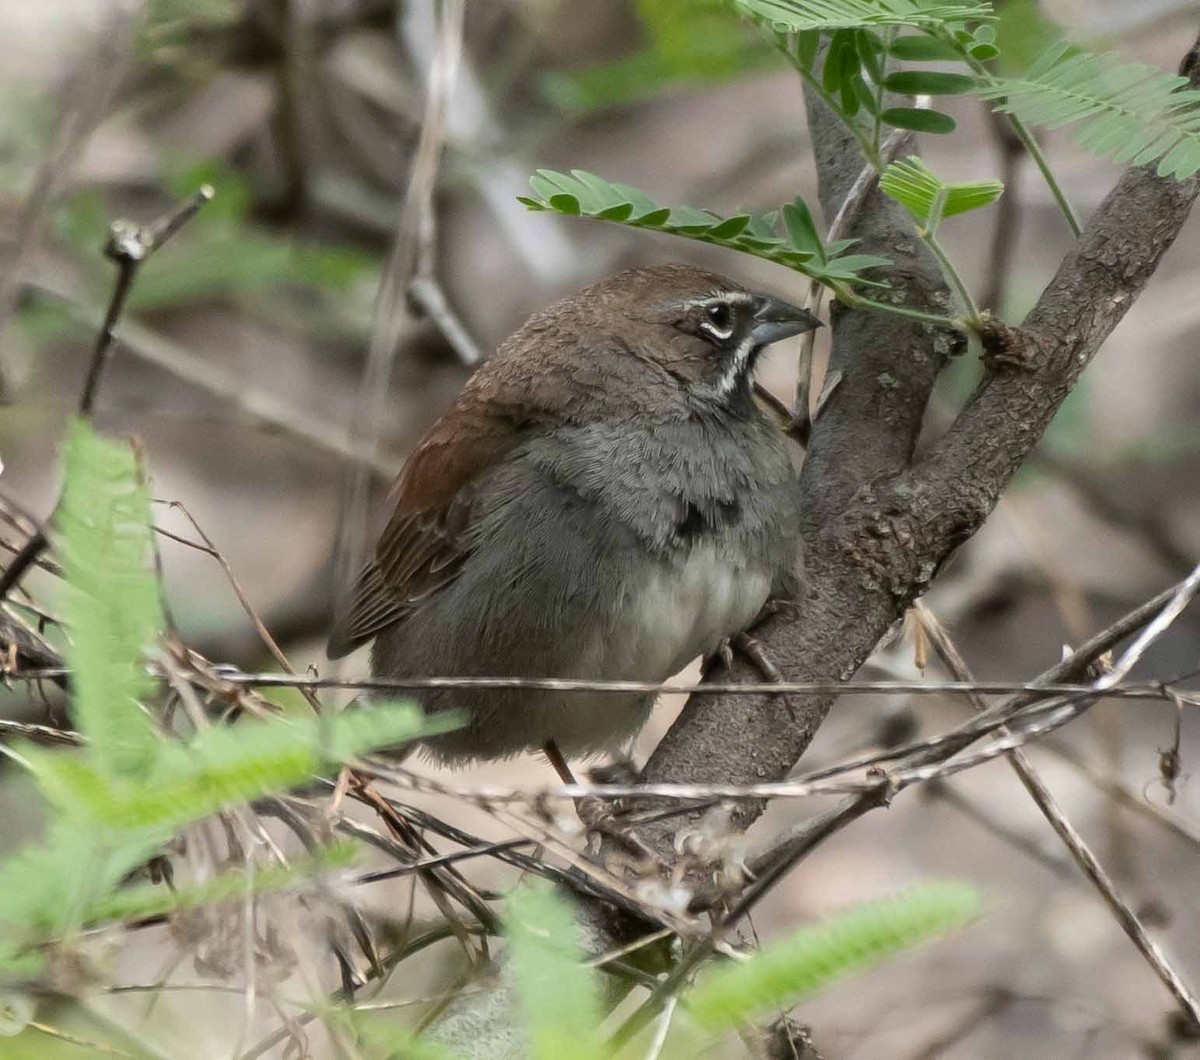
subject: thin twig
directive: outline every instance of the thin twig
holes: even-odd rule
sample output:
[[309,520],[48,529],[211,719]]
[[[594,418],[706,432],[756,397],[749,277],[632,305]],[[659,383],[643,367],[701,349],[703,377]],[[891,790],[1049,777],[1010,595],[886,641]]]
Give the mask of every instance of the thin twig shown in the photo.
[[[123,10],[116,10],[109,24],[96,34],[96,49],[70,77],[63,91],[62,108],[55,123],[46,152],[39,166],[19,215],[5,268],[0,277],[0,339],[4,333],[19,296],[28,259],[37,247],[40,228],[55,200],[72,179],[78,157],[107,111],[124,75],[140,16],[135,5]],[[5,397],[4,363],[0,359],[0,401]]]
[[[1200,1001],[1150,936],[1131,905],[1127,902],[1084,840],[1063,812],[1033,765],[1022,751],[1014,749],[1008,755],[1012,768],[1077,864],[1096,888],[1120,925],[1196,1026],[1200,1029]],[[1200,568],[1199,564],[1155,619],[1143,629],[1110,672],[1103,675],[1096,683],[1098,689],[1117,682],[1134,666],[1151,644],[1161,636],[1200,590]],[[918,602],[915,606],[926,620],[926,632],[943,662],[955,677],[961,680],[971,680],[970,670],[942,626],[934,620],[924,605]],[[972,697],[977,710],[986,710],[986,705],[977,697]]]
[[[147,259],[176,233],[214,194],[212,186],[205,184],[190,198],[147,227],[125,220],[118,220],[111,225],[103,254],[117,265],[117,277],[104,319],[95,341],[77,411],[80,418],[90,420],[104,371],[111,359],[115,327],[122,313],[138,272]],[[4,599],[46,547],[48,539],[44,529],[39,527],[0,575],[0,600]]]
[[[866,694],[893,695],[1026,694],[1037,699],[1082,697],[1096,695],[1096,684],[1025,681],[850,681],[841,683],[833,681],[718,683],[699,684],[668,682],[612,681],[555,678],[487,677],[335,678],[314,677],[300,674],[250,673],[231,667],[213,665],[213,675],[232,687],[254,688],[339,689],[362,691],[419,691],[433,689],[473,689],[496,690],[518,689],[625,694],[636,692],[658,694],[716,695],[734,693],[753,695],[791,695]],[[1116,699],[1173,701],[1178,695],[1187,706],[1200,706],[1200,691],[1175,687],[1175,681],[1196,676],[1191,674],[1165,681],[1123,682],[1103,689],[1104,696]],[[36,680],[69,675],[69,670],[60,667],[33,669],[10,675],[14,679]]]

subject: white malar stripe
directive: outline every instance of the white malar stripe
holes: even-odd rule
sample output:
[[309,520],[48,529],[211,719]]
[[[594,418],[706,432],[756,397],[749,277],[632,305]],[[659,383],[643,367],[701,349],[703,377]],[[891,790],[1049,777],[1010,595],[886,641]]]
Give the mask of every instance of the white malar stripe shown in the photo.
[[750,354],[754,346],[754,339],[748,333],[735,350],[728,367],[717,383],[716,390],[720,396],[725,397],[731,394],[747,371],[747,366]]

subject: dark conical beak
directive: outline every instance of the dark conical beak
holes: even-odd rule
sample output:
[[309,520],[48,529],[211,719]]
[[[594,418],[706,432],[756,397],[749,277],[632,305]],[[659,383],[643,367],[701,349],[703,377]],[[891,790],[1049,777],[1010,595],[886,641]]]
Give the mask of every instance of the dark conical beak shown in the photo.
[[770,296],[758,296],[750,334],[756,346],[762,347],[783,339],[809,331],[821,326],[821,321],[812,313]]

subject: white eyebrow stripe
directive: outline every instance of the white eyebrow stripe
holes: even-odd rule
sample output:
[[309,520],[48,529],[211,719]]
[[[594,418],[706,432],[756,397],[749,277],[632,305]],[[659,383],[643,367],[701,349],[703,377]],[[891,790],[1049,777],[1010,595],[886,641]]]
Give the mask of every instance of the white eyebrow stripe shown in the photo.
[[723,300],[733,304],[745,306],[754,304],[756,298],[747,292],[734,290],[736,291],[717,291],[703,297],[687,300],[681,304],[691,307],[699,307]]

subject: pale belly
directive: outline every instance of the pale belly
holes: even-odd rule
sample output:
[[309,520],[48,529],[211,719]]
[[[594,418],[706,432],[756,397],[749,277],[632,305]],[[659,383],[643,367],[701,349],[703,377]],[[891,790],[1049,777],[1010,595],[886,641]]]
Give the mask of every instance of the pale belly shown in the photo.
[[[749,626],[768,598],[772,579],[766,572],[729,562],[715,546],[699,546],[683,561],[657,572],[628,593],[620,622],[610,635],[581,646],[575,663],[578,675],[603,673],[628,680],[662,683],[677,673],[696,657],[714,652],[724,640]],[[635,733],[644,722],[653,700],[643,695],[583,694],[571,695],[553,717],[554,735],[561,744],[576,752],[608,748]]]
[[716,545],[701,545],[692,550],[686,559],[662,568],[627,590],[617,627],[608,635],[580,648],[580,670],[621,675],[630,680],[661,681],[677,672],[695,658],[716,650],[724,639],[746,628],[767,601],[772,579],[766,571],[730,561]]

